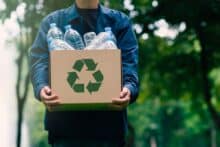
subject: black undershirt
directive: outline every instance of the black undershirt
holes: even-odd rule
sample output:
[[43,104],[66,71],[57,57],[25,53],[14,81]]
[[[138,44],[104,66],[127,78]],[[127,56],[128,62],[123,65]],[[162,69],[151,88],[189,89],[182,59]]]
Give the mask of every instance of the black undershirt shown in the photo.
[[85,9],[77,8],[77,10],[80,15],[82,19],[81,19],[83,27],[82,31],[83,31],[82,33],[84,34],[88,32],[92,32],[90,31],[95,32],[96,30],[97,23],[98,13],[98,8],[96,9]]

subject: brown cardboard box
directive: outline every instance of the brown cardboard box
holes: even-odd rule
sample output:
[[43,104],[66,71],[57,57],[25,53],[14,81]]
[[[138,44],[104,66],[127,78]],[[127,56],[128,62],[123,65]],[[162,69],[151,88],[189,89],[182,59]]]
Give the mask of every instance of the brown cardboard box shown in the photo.
[[79,51],[75,50],[64,50],[60,51],[50,51],[50,82],[52,90],[59,96],[61,100],[61,105],[54,107],[52,107],[51,111],[70,110],[86,110],[111,109],[108,104],[111,104],[113,97],[118,97],[120,93],[121,89],[121,54],[120,50],[83,50]]

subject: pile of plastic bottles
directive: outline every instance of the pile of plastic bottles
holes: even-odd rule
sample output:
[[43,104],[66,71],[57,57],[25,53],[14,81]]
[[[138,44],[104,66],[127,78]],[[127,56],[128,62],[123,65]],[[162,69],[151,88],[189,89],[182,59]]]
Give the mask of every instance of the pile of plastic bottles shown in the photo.
[[48,32],[47,37],[48,47],[50,51],[55,50],[84,50],[82,49],[88,50],[92,50],[111,49],[117,49],[116,40],[116,39],[110,27],[106,27],[105,30],[105,32],[101,32],[97,36],[95,32],[89,32],[83,35],[83,39],[81,36],[77,31],[71,28],[71,25],[67,25],[65,28],[65,33],[64,33],[57,27],[55,23],[51,23],[53,24],[50,24],[50,28]]

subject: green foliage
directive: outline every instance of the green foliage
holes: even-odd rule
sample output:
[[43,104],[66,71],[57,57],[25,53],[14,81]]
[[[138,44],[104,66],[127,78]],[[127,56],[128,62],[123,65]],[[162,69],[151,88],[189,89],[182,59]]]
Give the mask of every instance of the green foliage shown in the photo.
[[25,114],[27,117],[27,119],[29,127],[30,141],[31,147],[49,147],[48,141],[47,138],[48,138],[47,133],[44,129],[44,114],[45,108],[43,104],[42,104],[38,101],[33,98],[33,92],[30,96],[31,98],[27,100],[27,105],[26,109]]
[[[211,135],[215,129],[213,126],[213,117],[210,113],[207,102],[204,95],[204,87],[201,62],[201,54],[205,46],[208,69],[208,77],[210,81],[212,102],[214,109],[220,112],[220,76],[220,71],[219,67],[220,59],[219,45],[220,31],[220,3],[216,0],[186,0],[182,1],[168,0],[133,0],[134,9],[128,9],[123,6],[125,0],[102,0],[102,3],[111,5],[110,7],[120,10],[130,15],[135,14],[132,19],[134,24],[139,24],[142,28],[141,32],[137,33],[139,44],[139,58],[140,94],[136,104],[130,106],[128,113],[129,115],[129,120],[135,131],[136,146],[150,147],[153,138],[155,139],[158,147],[195,147],[193,146],[204,147],[211,146],[211,141],[214,137]],[[50,0],[44,0],[42,5],[39,0],[35,1],[25,0],[5,0],[7,9],[1,12],[1,20],[10,16],[11,12],[15,10],[20,3],[26,3],[26,8],[25,19],[20,24],[27,29],[31,29],[30,39],[33,41],[42,18],[52,11],[58,9],[70,6],[74,0],[64,0],[60,1]],[[29,121],[31,133],[31,138],[32,146],[46,146],[45,138],[46,134],[42,134],[42,122],[43,108],[38,108],[39,104],[31,104],[31,106],[36,106],[37,109],[31,113]],[[186,25],[186,29],[178,34],[175,39],[161,38],[155,35],[154,31],[158,29],[154,23],[161,19],[166,20],[171,28],[175,28],[183,21]],[[219,130],[217,130],[216,140],[215,144],[219,144],[220,137]],[[143,39],[142,35],[148,33],[149,39]],[[152,5],[153,2],[158,2],[158,6]]]

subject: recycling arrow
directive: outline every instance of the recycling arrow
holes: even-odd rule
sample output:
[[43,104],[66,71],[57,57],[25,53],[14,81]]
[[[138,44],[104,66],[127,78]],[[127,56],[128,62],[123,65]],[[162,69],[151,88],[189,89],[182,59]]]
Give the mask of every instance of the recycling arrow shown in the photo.
[[93,59],[84,59],[84,61],[88,69],[86,70],[90,71],[94,71],[95,70],[97,65],[94,61]]
[[77,60],[73,66],[73,70],[74,69],[79,72],[81,71],[84,65],[84,62],[81,60]]
[[69,72],[68,75],[67,80],[70,86],[72,87],[73,85],[79,77],[78,76],[76,72]]
[[101,83],[92,83],[91,80],[87,86],[87,90],[88,90],[91,95],[92,93],[93,92],[97,92],[101,86]]
[[[104,79],[104,77],[101,71],[100,70],[96,70],[97,64],[93,59],[81,59],[74,62],[73,67],[72,67],[74,71],[72,72],[68,72],[68,74],[67,81],[70,86],[74,92],[79,93],[84,93],[85,91],[85,85],[86,85],[86,88],[90,94],[95,93],[93,92],[98,92],[101,86],[102,82]],[[81,83],[77,83],[77,81],[79,78],[78,74],[83,71],[82,70],[84,65],[87,67],[87,72],[89,72],[93,71],[95,73],[92,73],[93,77],[95,81],[93,82],[92,83],[91,79],[87,85],[86,84]]]
[[97,71],[94,73],[93,72],[93,76],[97,82],[102,82],[104,78],[104,77],[101,71],[99,70]]
[[84,84],[75,84],[73,87],[74,91],[79,93],[83,93],[84,91]]

